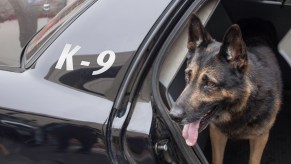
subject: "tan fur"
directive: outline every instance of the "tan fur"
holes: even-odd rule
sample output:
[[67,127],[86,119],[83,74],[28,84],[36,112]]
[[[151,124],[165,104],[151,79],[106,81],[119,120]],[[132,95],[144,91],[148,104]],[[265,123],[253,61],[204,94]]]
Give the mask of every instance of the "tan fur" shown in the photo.
[[231,120],[232,119],[230,114],[228,113],[223,113],[219,116],[221,117],[219,118],[221,122],[226,122]]
[[212,163],[215,164],[223,164],[223,161],[225,148],[227,141],[227,137],[216,128],[214,124],[210,124],[210,136],[212,148]]
[[257,136],[249,140],[250,146],[250,153],[249,164],[258,164],[262,163],[260,161],[266,144],[268,140],[269,134],[270,133],[266,133],[264,134],[263,134],[259,136]]

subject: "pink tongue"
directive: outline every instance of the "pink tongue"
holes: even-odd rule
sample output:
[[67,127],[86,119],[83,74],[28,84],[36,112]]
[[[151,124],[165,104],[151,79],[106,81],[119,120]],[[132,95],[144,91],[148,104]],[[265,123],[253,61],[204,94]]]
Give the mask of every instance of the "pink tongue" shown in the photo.
[[188,146],[194,146],[196,144],[198,136],[198,131],[200,123],[201,120],[200,120],[187,124],[184,125],[182,134]]

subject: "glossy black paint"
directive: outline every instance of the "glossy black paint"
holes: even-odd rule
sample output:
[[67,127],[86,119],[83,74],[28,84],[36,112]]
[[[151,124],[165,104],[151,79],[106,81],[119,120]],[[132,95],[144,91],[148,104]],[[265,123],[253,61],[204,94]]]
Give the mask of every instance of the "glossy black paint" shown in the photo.
[[[96,2],[61,32],[37,48],[45,50],[36,53],[37,59],[29,68],[24,69],[24,64],[21,72],[0,71],[0,121],[0,163],[67,163],[71,164],[78,163],[110,163],[121,162],[156,163],[151,135],[153,113],[150,98],[149,88],[140,90],[141,95],[131,100],[135,100],[124,105],[126,109],[124,113],[112,120],[112,133],[110,137],[116,154],[116,159],[111,159],[110,153],[106,139],[105,129],[108,124],[108,118],[111,114],[115,99],[121,87],[122,82],[131,64],[135,62],[133,59],[140,45],[154,40],[153,38],[157,33],[150,38],[144,39],[152,27],[159,28],[153,25],[167,6],[170,1],[156,1],[156,0],[137,2],[130,0],[120,2],[100,0]],[[116,52],[116,62],[108,71],[100,75],[92,76],[92,71],[100,68],[96,64],[89,67],[80,66],[80,61],[88,61],[95,64],[99,53],[108,49]],[[82,47],[74,57],[74,71],[65,71],[65,66],[60,70],[54,69],[64,47],[68,43]],[[141,66],[146,63],[146,58],[140,62]],[[162,24],[165,20],[161,19],[159,23]],[[141,82],[149,83],[150,79]],[[125,10],[124,6],[132,6]],[[173,12],[176,10],[170,10],[166,12]],[[138,55],[144,55],[140,51]]]

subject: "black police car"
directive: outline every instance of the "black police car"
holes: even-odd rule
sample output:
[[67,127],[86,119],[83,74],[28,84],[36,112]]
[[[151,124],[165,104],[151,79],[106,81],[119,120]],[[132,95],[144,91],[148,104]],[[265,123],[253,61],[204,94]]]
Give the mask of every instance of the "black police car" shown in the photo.
[[[169,118],[168,111],[185,86],[184,73],[187,50],[187,23],[191,13],[195,12],[200,18],[213,37],[220,41],[226,28],[240,19],[258,17],[271,21],[277,30],[279,40],[283,39],[290,28],[291,6],[289,1],[263,0],[237,0],[146,0],[142,1],[130,0],[117,1],[111,0],[66,0],[62,1],[46,0],[7,1],[0,4],[0,163],[39,164],[114,163],[207,163],[211,161],[210,156],[211,148],[207,129],[202,132],[198,142],[194,147],[187,146],[181,134],[181,128]],[[262,160],[265,163],[291,163],[290,134],[287,127],[290,122],[290,94],[291,88],[290,67],[287,62],[289,58],[285,40],[279,47],[286,59],[278,55],[278,59],[283,72],[284,86],[284,104],[273,129]],[[244,141],[231,141],[226,148],[225,163],[246,163],[248,159],[248,147]]]

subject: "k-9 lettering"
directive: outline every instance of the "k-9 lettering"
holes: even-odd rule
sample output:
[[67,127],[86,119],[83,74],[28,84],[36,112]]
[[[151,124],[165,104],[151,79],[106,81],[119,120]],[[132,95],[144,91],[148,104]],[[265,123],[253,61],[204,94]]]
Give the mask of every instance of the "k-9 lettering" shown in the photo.
[[[55,67],[57,69],[61,69],[65,61],[66,61],[66,70],[71,71],[69,70],[73,70],[73,55],[75,55],[81,48],[82,47],[78,45],[74,47],[70,52],[70,50],[72,46],[71,44],[66,44],[57,63]],[[97,75],[102,73],[106,71],[112,66],[114,62],[116,57],[114,52],[110,50],[106,50],[106,51],[101,52],[97,58],[97,64],[103,67],[99,70],[93,71],[92,75]],[[89,66],[90,62],[84,61],[82,61],[80,65],[87,66]],[[107,55],[109,55],[109,57],[107,61],[105,63],[104,60]]]

